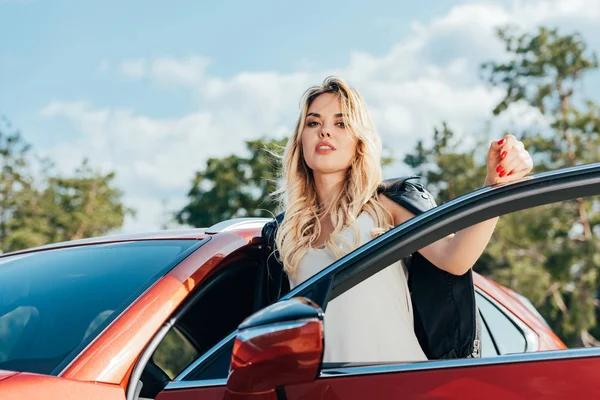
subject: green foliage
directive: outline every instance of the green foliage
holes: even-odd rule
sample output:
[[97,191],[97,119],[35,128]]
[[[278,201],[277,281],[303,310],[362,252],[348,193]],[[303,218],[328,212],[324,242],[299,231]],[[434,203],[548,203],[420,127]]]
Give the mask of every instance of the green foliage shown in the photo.
[[484,141],[477,142],[473,149],[466,152],[461,152],[458,147],[461,142],[460,138],[456,138],[454,133],[444,121],[441,128],[434,128],[433,143],[431,148],[426,148],[422,140],[418,142],[414,153],[408,153],[403,161],[412,168],[416,174],[422,177],[436,197],[439,204],[479,188],[484,182],[486,174],[485,159],[478,160],[475,154],[485,154],[487,150],[487,145]]
[[499,86],[505,89],[505,97],[495,108],[493,112],[496,116],[503,112],[512,104],[523,100],[540,110],[542,114],[558,112],[561,108],[563,98],[571,96],[585,73],[598,67],[598,62],[595,54],[586,54],[587,46],[579,34],[560,35],[557,29],[549,29],[545,27],[540,27],[537,33],[527,33],[519,35],[514,28],[506,27],[497,30],[499,38],[504,42],[506,50],[512,57],[507,63],[488,62],[482,65],[482,69],[488,80],[494,86]]
[[276,189],[277,178],[276,174],[280,169],[280,159],[287,139],[275,139],[262,138],[246,141],[248,153],[247,157],[232,155],[221,158],[209,158],[205,169],[197,172],[192,182],[192,187],[188,193],[189,203],[177,213],[176,218],[178,222],[198,227],[205,227],[230,218],[251,216],[264,217],[272,217],[276,209],[276,204],[270,196]]
[[[597,56],[593,53],[588,54],[586,44],[578,34],[560,35],[557,30],[541,27],[536,34],[515,35],[506,28],[499,30],[499,35],[511,57],[508,63],[487,63],[482,67],[489,72],[488,79],[492,85],[504,88],[506,95],[494,110],[494,114],[501,114],[513,103],[525,101],[549,118],[550,122],[546,133],[527,133],[522,141],[540,161],[536,169],[549,170],[598,161],[600,141],[600,113],[597,105],[588,100],[576,101],[576,89],[581,88],[581,78],[588,72],[598,68]],[[550,206],[544,216],[527,220],[527,229],[520,233],[525,236],[542,232],[542,237],[537,237],[529,246],[545,259],[543,267],[551,279],[546,281],[546,292],[553,295],[544,299],[538,298],[538,304],[549,316],[550,323],[569,345],[589,345],[589,333],[596,325],[598,279],[599,265],[597,261],[598,239],[593,233],[593,222],[599,220],[597,209],[593,207],[594,199],[580,199],[576,201]],[[539,289],[524,287],[523,292],[533,297],[539,295]],[[577,227],[582,231],[575,239],[569,234]],[[550,230],[546,225],[548,219],[554,223]],[[501,242],[507,240],[499,234],[495,238]],[[521,218],[513,224],[523,223]],[[583,104],[578,109],[574,104]]]
[[[597,234],[600,227],[600,201],[596,199],[580,199],[505,215],[501,218],[490,243],[476,266],[476,270],[528,297],[547,319],[551,326],[569,346],[598,344],[592,336],[600,336],[598,297],[600,266],[600,251]],[[514,29],[506,27],[498,30],[498,37],[505,45],[508,58],[503,62],[486,62],[481,67],[483,77],[491,86],[503,89],[504,95],[493,111],[493,115],[500,115],[516,103],[526,103],[543,114],[549,123],[524,132],[511,132],[522,140],[535,161],[534,172],[542,172],[600,160],[600,107],[579,94],[583,76],[599,67],[597,59],[579,34],[562,34],[556,29],[541,27],[534,32],[521,34]],[[247,142],[249,157],[233,155],[209,160],[205,169],[197,172],[189,194],[189,204],[177,214],[178,221],[196,226],[206,226],[234,216],[271,216],[276,207],[268,195],[275,190],[279,160],[263,148],[279,153],[285,142],[262,138]],[[404,157],[404,162],[423,178],[440,204],[479,188],[483,185],[486,174],[485,157],[491,139],[479,134],[471,148],[464,148],[465,138],[457,136],[444,121],[441,126],[434,128],[432,145],[426,145],[422,140]]]
[[11,231],[10,228],[14,224],[13,215],[18,212],[23,200],[27,199],[27,195],[31,190],[32,180],[28,165],[28,159],[31,147],[24,142],[19,131],[13,129],[9,121],[3,116],[0,125],[0,234],[0,239],[4,247],[7,238]]
[[[231,155],[221,158],[212,158],[208,159],[205,170],[197,171],[188,195],[189,203],[176,214],[177,222],[198,227],[206,227],[224,220],[237,217],[273,217],[277,211],[278,204],[275,199],[271,196],[277,188],[279,176],[277,175],[281,169],[281,159],[288,138],[278,139],[262,137],[258,139],[246,141],[248,156]],[[382,160],[382,167],[395,161],[392,156],[384,156]]]
[[199,354],[190,341],[182,334],[177,326],[174,326],[167,334],[156,349],[152,356],[152,361],[158,366],[172,379],[176,377],[180,373],[189,365],[198,358]]
[[[476,266],[476,270],[528,297],[547,319],[551,326],[568,345],[589,345],[597,343],[589,334],[600,335],[597,322],[600,257],[598,237],[592,233],[600,221],[598,199],[579,199],[505,215],[500,219],[491,241]],[[598,67],[596,55],[587,53],[586,45],[578,34],[560,35],[557,30],[541,27],[536,33],[519,35],[507,28],[498,30],[499,38],[505,43],[509,58],[505,63],[488,62],[481,66],[490,85],[504,89],[506,95],[493,110],[494,116],[503,113],[514,103],[526,102],[548,118],[549,124],[535,132],[524,132],[520,137],[536,162],[534,171],[544,171],[597,161],[600,149],[600,113],[597,105],[587,100],[574,101],[584,74]],[[432,148],[425,148],[421,141],[416,147],[414,153],[406,156],[405,162],[426,179],[430,188],[442,202],[474,190],[480,185],[485,175],[484,160],[477,160],[474,154],[485,154],[488,148],[480,141],[471,151],[462,151],[457,148],[453,132],[444,124],[442,129],[435,129]]]
[[0,127],[0,162],[2,166],[0,173],[0,245],[3,252],[13,251],[56,242],[79,239],[102,235],[121,226],[126,215],[134,212],[125,207],[121,200],[123,193],[114,187],[114,173],[102,174],[93,170],[85,160],[71,178],[49,173],[48,160],[42,160],[47,167],[36,178],[31,166],[35,161],[29,145],[25,143],[19,132],[14,130],[8,121],[4,118]]
[[[476,266],[476,270],[528,297],[547,319],[552,328],[570,346],[598,344],[591,335],[600,335],[598,301],[600,262],[600,245],[594,229],[600,227],[599,199],[579,199],[575,201],[558,203],[506,215],[500,219],[491,241]],[[505,63],[488,62],[482,65],[486,80],[493,86],[503,88],[506,94],[493,111],[494,116],[503,113],[514,103],[525,102],[547,117],[549,124],[536,131],[523,132],[520,136],[535,161],[535,171],[551,170],[597,161],[600,149],[600,108],[591,101],[574,97],[584,74],[598,67],[596,55],[587,53],[586,45],[578,34],[560,35],[557,30],[541,27],[536,33],[519,35],[509,28],[498,29],[498,37],[505,43],[509,58]],[[485,176],[485,160],[476,158],[476,154],[487,154],[487,143],[479,142],[469,151],[460,150],[453,131],[444,123],[441,129],[435,128],[431,147],[427,148],[419,141],[413,153],[405,156],[405,163],[426,179],[429,189],[436,194],[441,203],[479,188]]]

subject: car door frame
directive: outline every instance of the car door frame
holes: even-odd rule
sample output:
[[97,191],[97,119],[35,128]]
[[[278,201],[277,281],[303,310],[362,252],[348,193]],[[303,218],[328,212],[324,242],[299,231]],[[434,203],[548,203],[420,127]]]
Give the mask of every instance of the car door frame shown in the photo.
[[[493,307],[508,321],[513,324],[515,328],[523,338],[525,343],[525,349],[521,352],[511,354],[516,354],[532,352],[536,352],[539,348],[539,339],[536,333],[530,328],[516,315],[486,292],[476,287],[476,294],[482,297],[483,301],[487,301],[491,307]],[[497,332],[493,332],[490,326],[489,314],[487,317],[480,309],[479,311],[482,317],[482,324],[485,324],[494,343],[494,346],[497,346],[496,342],[499,338]],[[477,304],[479,304],[479,300],[477,298]],[[504,355],[499,353],[496,355]],[[497,347],[496,350],[500,350]]]
[[[593,163],[534,175],[513,183],[485,187],[438,206],[409,220],[374,239],[340,259],[281,297],[280,301],[300,296],[307,297],[326,309],[327,303],[347,290],[395,262],[413,253],[423,247],[457,231],[495,217],[533,207],[589,196],[600,195],[600,163]],[[559,359],[600,357],[600,349],[559,350],[541,353],[527,353],[475,359],[438,360],[421,363],[324,369],[317,380],[359,375],[409,371],[470,367],[503,363],[515,363]],[[226,379],[195,380],[185,380],[186,376],[211,361],[232,343],[236,334],[235,330],[197,360],[166,386],[165,391],[219,386],[226,385]]]

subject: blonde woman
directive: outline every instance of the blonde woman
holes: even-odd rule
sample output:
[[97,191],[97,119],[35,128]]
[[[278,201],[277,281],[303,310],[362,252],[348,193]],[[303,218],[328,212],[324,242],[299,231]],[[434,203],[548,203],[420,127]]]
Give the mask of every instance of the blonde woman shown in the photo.
[[[309,88],[303,97],[301,114],[283,155],[283,184],[278,192],[284,212],[263,228],[264,252],[264,305],[270,303],[341,257],[380,234],[436,205],[431,196],[416,180],[402,178],[382,181],[381,144],[364,100],[340,78],[328,77],[322,85]],[[412,256],[409,269],[402,261],[391,265],[330,302],[325,317],[325,362],[414,361],[440,358],[479,357],[478,323],[471,269],[487,245],[497,222],[496,218],[465,229],[419,250]],[[484,185],[518,180],[532,170],[532,159],[520,141],[510,135],[491,143],[487,156],[487,176]]]

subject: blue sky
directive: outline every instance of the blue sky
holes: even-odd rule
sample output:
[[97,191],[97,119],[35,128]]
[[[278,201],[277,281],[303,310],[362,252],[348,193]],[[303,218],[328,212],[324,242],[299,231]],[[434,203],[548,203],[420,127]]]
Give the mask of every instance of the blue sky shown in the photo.
[[[38,152],[54,157],[60,170],[69,171],[86,155],[100,169],[117,171],[118,183],[125,191],[128,205],[138,209],[138,218],[128,220],[123,231],[155,230],[164,220],[163,199],[173,210],[183,204],[191,177],[208,157],[243,151],[243,140],[266,134],[285,135],[294,123],[300,94],[308,85],[317,83],[330,73],[340,74],[365,94],[385,142],[399,155],[418,138],[428,136],[433,126],[444,120],[468,136],[482,130],[497,95],[476,78],[479,62],[503,56],[501,46],[493,36],[493,27],[506,22],[517,23],[526,30],[543,23],[581,31],[594,49],[600,51],[600,7],[597,0],[540,0],[468,1],[430,0],[425,3],[402,1],[224,1],[218,2],[180,1],[82,1],[0,0],[0,113],[6,115]],[[496,123],[498,129],[540,120],[531,110],[517,108]],[[592,76],[584,89],[591,98],[599,97],[590,88],[600,81]]]
[[15,116],[28,108],[41,107],[54,97],[88,99],[117,106],[128,106],[158,115],[189,111],[188,99],[171,92],[168,101],[154,93],[149,84],[123,90],[123,83],[97,74],[99,62],[139,57],[154,58],[164,56],[183,57],[193,54],[201,54],[213,60],[210,70],[212,75],[227,77],[241,71],[274,70],[280,72],[291,72],[304,62],[310,62],[314,67],[346,65],[351,50],[365,49],[374,54],[382,54],[406,32],[409,23],[416,18],[426,19],[448,10],[453,5],[451,1],[434,0],[426,8],[409,1],[399,6],[398,0],[370,1],[367,7],[363,1],[314,1],[292,2],[270,1],[228,1],[216,2],[178,1],[174,3],[163,1],[107,1],[97,2],[16,0],[0,1],[0,31],[4,39],[0,43],[3,109]]

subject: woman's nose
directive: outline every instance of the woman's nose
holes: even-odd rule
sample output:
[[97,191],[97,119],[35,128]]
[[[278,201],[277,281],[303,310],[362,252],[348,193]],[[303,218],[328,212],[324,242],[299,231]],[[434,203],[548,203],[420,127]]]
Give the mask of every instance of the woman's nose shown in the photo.
[[324,138],[325,137],[331,137],[331,135],[328,129],[323,128],[320,133],[320,137]]

